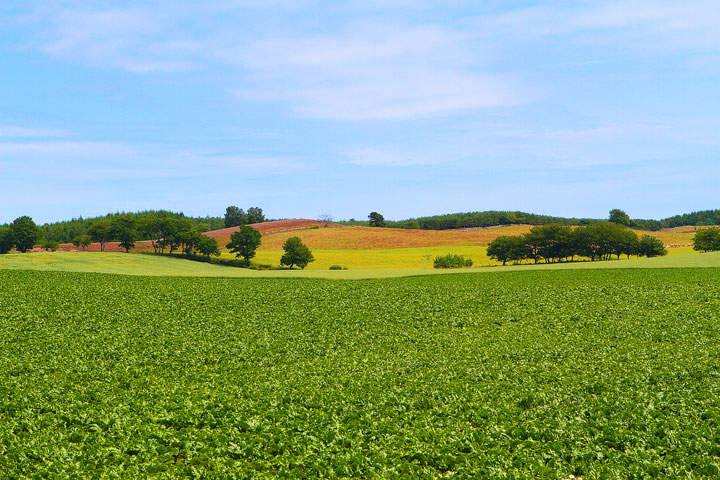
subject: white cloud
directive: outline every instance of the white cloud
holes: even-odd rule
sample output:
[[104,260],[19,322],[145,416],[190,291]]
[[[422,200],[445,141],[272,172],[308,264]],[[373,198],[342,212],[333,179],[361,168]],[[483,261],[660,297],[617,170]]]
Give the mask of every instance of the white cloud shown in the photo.
[[345,120],[398,119],[437,115],[469,110],[517,105],[528,101],[531,95],[511,76],[485,73],[477,65],[483,56],[481,51],[471,51],[467,36],[435,27],[385,26],[365,29],[358,27],[351,31],[311,38],[296,38],[261,41],[247,46],[233,58],[225,57],[227,61],[236,61],[254,69],[247,86],[234,90],[243,99],[283,100],[289,102],[295,111],[304,116]]
[[[175,178],[215,177],[219,175],[267,177],[290,174],[312,168],[311,164],[291,158],[284,158],[268,156],[257,156],[207,151],[178,151],[155,145],[133,145],[111,142],[71,141],[0,141],[0,168],[6,173],[5,178],[38,177],[96,180]],[[16,168],[21,164],[28,168]]]
[[536,6],[519,9],[504,14],[478,19],[477,23],[486,34],[492,36],[500,35],[507,39],[515,40],[547,35],[572,36],[578,41],[601,44],[609,43],[638,48],[688,48],[715,49],[720,47],[720,4],[715,0],[694,0],[690,2],[680,2],[673,0],[641,0],[629,1],[608,0],[604,1],[581,3],[574,8],[565,4],[561,6]]
[[0,125],[0,138],[10,138],[17,139],[22,138],[45,137],[64,137],[70,135],[69,131],[60,129],[38,128],[13,125]]
[[[483,67],[486,49],[475,43],[467,33],[433,25],[402,24],[376,25],[376,21],[360,23],[341,23],[312,34],[294,32],[296,27],[288,25],[280,29],[244,24],[243,8],[251,8],[240,1],[240,10],[231,10],[226,14],[239,20],[236,25],[197,8],[134,8],[99,10],[75,9],[56,12],[46,22],[50,25],[41,49],[56,58],[121,69],[136,73],[173,72],[209,69],[222,71],[223,87],[235,92],[240,99],[284,102],[299,116],[347,120],[402,119],[521,104],[531,99],[518,80]],[[233,2],[220,2],[215,8],[228,10]]]

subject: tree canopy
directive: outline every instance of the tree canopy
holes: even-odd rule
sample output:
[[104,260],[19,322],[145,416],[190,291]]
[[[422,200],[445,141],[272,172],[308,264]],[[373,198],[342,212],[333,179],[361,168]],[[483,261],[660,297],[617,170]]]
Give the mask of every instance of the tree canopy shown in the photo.
[[716,227],[703,229],[696,232],[694,239],[694,244],[693,248],[697,251],[707,252],[708,251],[716,251],[720,250],[720,228]]
[[137,223],[135,219],[126,215],[121,215],[113,218],[111,222],[111,228],[110,228],[112,237],[120,241],[119,246],[125,249],[126,253],[131,249],[135,247],[135,241],[137,237],[136,223]]
[[41,231],[30,216],[23,216],[14,220],[10,225],[10,230],[12,231],[13,241],[16,249],[20,252],[26,252],[32,249],[41,237]]
[[631,230],[619,224],[607,221],[594,223],[572,229],[568,226],[553,224],[532,227],[529,233],[518,236],[500,236],[488,244],[487,255],[506,264],[508,260],[517,261],[530,259],[537,263],[541,258],[547,263],[560,262],[567,260],[574,260],[575,256],[589,257],[591,261],[608,260],[615,256],[628,255],[659,256],[667,253],[661,241],[647,234],[641,239]]
[[373,211],[368,216],[369,221],[369,225],[372,227],[384,227],[385,225],[385,221],[383,215],[377,212]]
[[631,219],[627,213],[620,209],[612,209],[609,213],[609,221],[615,223],[626,226],[631,226]]
[[5,254],[11,251],[14,246],[14,239],[12,230],[8,227],[0,226],[0,254]]
[[235,253],[237,257],[243,257],[246,262],[249,263],[250,259],[255,257],[257,248],[261,245],[261,233],[257,230],[247,225],[243,225],[238,232],[233,233],[231,236],[231,241],[226,246],[230,253]]
[[99,242],[100,244],[101,251],[104,252],[107,241],[111,238],[112,227],[111,222],[105,218],[101,218],[89,227],[88,233],[94,241]]
[[282,255],[280,264],[288,266],[292,269],[296,265],[302,269],[303,269],[311,262],[315,260],[311,252],[307,246],[303,244],[300,238],[295,236],[287,239],[283,246],[285,253]]
[[225,227],[227,228],[231,227],[265,222],[266,220],[262,209],[258,207],[250,207],[246,212],[242,209],[235,206],[227,206],[225,216]]

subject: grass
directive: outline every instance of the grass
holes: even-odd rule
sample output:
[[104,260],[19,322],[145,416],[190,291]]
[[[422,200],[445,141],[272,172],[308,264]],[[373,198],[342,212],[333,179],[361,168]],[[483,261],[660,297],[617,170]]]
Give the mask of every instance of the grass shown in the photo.
[[[450,249],[417,249],[356,252],[348,251],[330,252],[326,258],[323,251],[316,251],[317,265],[329,266],[321,269],[291,270],[253,270],[213,265],[181,259],[147,254],[84,252],[43,252],[0,255],[0,271],[9,269],[28,270],[107,273],[132,275],[205,277],[262,278],[295,278],[362,279],[444,274],[463,272],[483,273],[528,270],[622,269],[649,268],[695,268],[720,267],[720,252],[686,255],[672,255],[652,259],[638,258],[599,262],[581,262],[571,263],[483,267],[454,270],[436,270],[431,268],[431,260],[426,264],[419,252],[444,254],[448,252],[466,254],[475,260],[479,248],[474,246],[470,252],[458,247]],[[353,269],[338,271],[327,270],[331,264],[353,265],[353,260],[359,266],[374,266],[366,270]],[[416,262],[417,268],[397,268],[398,261],[404,254],[408,263]],[[264,253],[258,255],[258,263],[270,263],[274,258],[264,257]],[[279,263],[279,255],[275,261]]]
[[435,276],[350,282],[137,277],[59,272],[0,271],[0,469],[7,478],[567,478],[570,474],[590,479],[667,478],[717,478],[719,473],[720,387],[720,269],[512,271],[503,274]]
[[[342,265],[354,270],[374,270],[423,269],[428,268],[432,269],[434,256],[450,253],[462,254],[472,259],[475,265],[494,265],[498,263],[490,259],[485,254],[485,247],[473,246],[438,246],[432,247],[381,249],[349,250],[333,250],[313,249],[313,254],[316,260],[308,265],[307,270],[326,270],[332,265]],[[274,250],[260,249],[254,261],[261,264],[279,265],[283,250]],[[233,258],[230,254],[224,253],[222,257]]]

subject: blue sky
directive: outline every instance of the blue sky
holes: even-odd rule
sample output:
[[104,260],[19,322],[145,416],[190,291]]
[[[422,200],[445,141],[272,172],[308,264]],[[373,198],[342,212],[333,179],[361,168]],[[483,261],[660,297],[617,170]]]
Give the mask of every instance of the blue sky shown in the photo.
[[605,217],[611,208],[623,208],[634,218],[661,218],[694,210],[720,208],[720,4],[717,0],[682,2],[665,0],[548,2],[436,0],[311,1],[307,0],[26,1],[0,3],[0,224],[28,214],[40,223],[123,210],[170,209],[193,215],[222,215],[227,205],[260,206],[272,218],[313,218],[328,213],[339,219],[364,218],[374,209],[393,219],[454,212],[500,209],[568,216]]

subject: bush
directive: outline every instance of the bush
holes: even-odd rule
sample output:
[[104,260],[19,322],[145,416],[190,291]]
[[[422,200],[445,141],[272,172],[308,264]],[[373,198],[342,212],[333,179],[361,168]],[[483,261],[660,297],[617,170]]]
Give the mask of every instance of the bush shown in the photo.
[[329,270],[348,270],[348,268],[343,266],[337,265],[333,265],[329,267]]
[[44,250],[49,251],[56,251],[59,247],[60,243],[52,240],[47,240],[43,242],[41,246]]
[[469,267],[473,265],[473,261],[469,258],[465,258],[463,255],[455,254],[448,254],[444,256],[439,256],[435,257],[434,262],[434,268],[456,268]]
[[715,227],[697,231],[694,237],[694,250],[703,252],[720,250],[720,228]]

